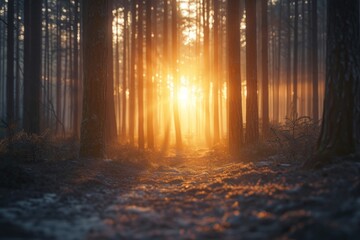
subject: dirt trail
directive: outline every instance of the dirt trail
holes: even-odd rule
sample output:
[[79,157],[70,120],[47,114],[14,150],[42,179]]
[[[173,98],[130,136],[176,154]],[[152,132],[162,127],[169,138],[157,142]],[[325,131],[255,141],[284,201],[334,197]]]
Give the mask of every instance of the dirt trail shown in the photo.
[[360,235],[360,162],[347,162],[317,171],[307,172],[299,170],[299,164],[280,164],[273,160],[269,159],[255,163],[246,163],[224,162],[217,156],[197,152],[188,156],[176,157],[169,157],[163,160],[164,164],[140,171],[132,170],[125,171],[116,170],[114,162],[103,162],[95,171],[88,165],[88,173],[81,172],[80,176],[71,182],[75,185],[65,184],[55,191],[40,192],[34,197],[23,196],[12,202],[0,205],[0,237],[10,237],[64,239],[270,239],[274,238],[313,239],[359,239]]

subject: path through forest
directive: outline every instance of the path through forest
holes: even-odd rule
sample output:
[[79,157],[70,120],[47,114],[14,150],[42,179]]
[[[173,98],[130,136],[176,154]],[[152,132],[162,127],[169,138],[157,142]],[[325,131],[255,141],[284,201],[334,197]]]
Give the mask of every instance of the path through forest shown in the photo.
[[65,161],[66,165],[58,163],[45,167],[40,164],[24,165],[25,172],[34,177],[36,184],[25,183],[17,190],[7,190],[5,186],[0,186],[0,239],[9,237],[56,239],[267,239],[271,238],[314,239],[360,239],[360,161],[345,161],[317,171],[304,171],[300,169],[300,164],[280,162],[275,158],[264,159],[255,163],[233,162],[219,155],[204,151],[198,151],[181,157],[172,156],[162,159],[161,164],[154,164],[149,167],[127,166],[115,160],[99,161],[94,160],[82,161]]

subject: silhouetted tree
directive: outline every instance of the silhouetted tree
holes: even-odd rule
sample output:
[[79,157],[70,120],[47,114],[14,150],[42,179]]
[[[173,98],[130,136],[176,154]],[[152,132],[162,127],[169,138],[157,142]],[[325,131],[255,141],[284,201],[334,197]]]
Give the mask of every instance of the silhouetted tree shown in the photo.
[[7,111],[8,137],[11,138],[13,134],[14,114],[14,0],[8,0],[7,27],[7,85],[6,83],[7,89]]
[[108,48],[110,47],[107,41],[107,27],[109,19],[109,0],[87,0],[82,2],[83,44],[83,61],[84,81],[83,104],[83,111],[81,128],[80,149],[80,157],[103,157],[105,152],[105,135],[106,83],[108,75],[108,69],[109,53]]
[[357,142],[357,135],[359,120],[359,96],[360,68],[359,9],[359,0],[353,0],[339,1],[337,0],[328,0],[328,7],[327,44],[326,65],[326,84],[323,117],[321,131],[317,147],[317,156],[337,156],[355,153]]
[[25,131],[29,133],[40,133],[40,104],[41,100],[40,98],[41,76],[41,44],[42,34],[41,30],[42,24],[42,1],[34,0],[28,0],[24,2],[24,24],[25,28],[24,39],[24,87],[23,110],[23,123]]
[[147,144],[148,148],[153,149],[154,147],[154,136],[153,109],[154,111],[153,87],[152,76],[153,78],[152,67],[152,39],[152,14],[153,0],[147,1],[146,2],[146,77],[147,75],[146,82],[146,108],[147,130]]
[[259,138],[258,108],[257,83],[257,32],[256,9],[256,1],[250,0],[245,0],[246,14],[246,83],[247,89],[246,112],[246,129],[245,140],[246,144],[251,144],[257,142]]
[[229,152],[235,156],[239,154],[241,146],[243,142],[243,130],[242,107],[241,84],[241,78],[240,69],[241,65],[240,50],[240,4],[238,0],[229,0],[227,8],[227,25],[228,47],[228,65],[229,76],[228,99],[229,99],[228,124]]
[[261,13],[262,21],[262,60],[262,115],[262,133],[265,138],[268,134],[269,128],[269,100],[268,73],[269,75],[268,66],[268,39],[269,41],[268,34],[268,1],[266,0],[262,0],[261,5],[262,15]]

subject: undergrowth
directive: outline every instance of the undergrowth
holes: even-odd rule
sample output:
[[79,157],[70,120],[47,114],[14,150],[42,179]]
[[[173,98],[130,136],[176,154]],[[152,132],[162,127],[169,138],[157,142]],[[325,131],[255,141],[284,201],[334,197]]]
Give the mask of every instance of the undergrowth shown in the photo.
[[51,134],[49,130],[46,130],[39,135],[35,134],[31,134],[21,131],[13,135],[10,139],[8,138],[2,139],[0,142],[0,155],[5,156],[9,159],[21,162],[27,163],[43,161],[66,160],[67,159],[77,158],[78,152],[78,146],[77,142],[72,139],[59,139],[55,137]]
[[294,115],[285,119],[285,123],[281,124],[273,124],[271,127],[271,135],[268,141],[268,145],[269,144],[275,149],[277,153],[282,155],[286,160],[291,161],[305,161],[310,158],[313,154],[314,148],[318,137],[319,131],[319,126],[318,122],[314,122],[312,118],[305,116],[297,117],[294,113]]

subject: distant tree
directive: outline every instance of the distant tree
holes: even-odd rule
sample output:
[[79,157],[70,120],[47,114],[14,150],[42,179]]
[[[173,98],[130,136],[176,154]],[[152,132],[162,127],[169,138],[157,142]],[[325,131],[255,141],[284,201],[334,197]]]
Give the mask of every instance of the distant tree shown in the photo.
[[294,43],[293,58],[293,78],[292,105],[292,109],[291,116],[296,116],[298,113],[298,43],[298,32],[299,12],[298,0],[293,1],[295,2],[295,6],[294,21],[294,40],[293,45]]
[[257,89],[257,32],[256,9],[256,1],[250,0],[245,0],[246,14],[246,83],[247,89],[246,112],[246,129],[245,140],[246,144],[252,144],[257,142],[259,138],[258,102]]
[[292,94],[292,90],[291,88],[292,84],[291,79],[292,81],[291,74],[291,69],[292,57],[291,59],[292,53],[291,39],[292,37],[291,32],[292,26],[291,21],[292,17],[291,12],[291,2],[292,1],[288,0],[284,2],[286,3],[287,14],[286,18],[287,22],[284,23],[287,25],[286,38],[286,62],[287,60],[286,69],[286,117],[290,117],[292,113],[292,99],[293,101]]
[[[204,37],[204,67],[205,71],[204,73],[205,77],[203,82],[204,88],[204,107],[205,123],[204,125],[205,139],[208,146],[211,146],[210,123],[210,81],[210,77],[209,73],[210,69],[210,0],[204,0],[203,5],[203,15],[204,23],[203,27]],[[240,35],[239,38],[237,39],[240,39]]]
[[269,75],[268,66],[268,39],[269,41],[268,32],[268,0],[262,0],[261,4],[261,8],[262,14],[261,13],[262,21],[262,60],[261,58],[262,64],[262,131],[263,137],[266,137],[269,133],[269,98],[268,73]]
[[24,36],[24,87],[23,110],[23,124],[25,132],[39,134],[40,132],[40,106],[41,68],[41,55],[42,30],[41,32],[42,24],[42,1],[36,0],[28,0],[24,2],[24,25],[25,29]]
[[214,43],[213,47],[214,55],[214,65],[213,70],[214,68],[213,89],[213,114],[214,130],[213,128],[214,134],[214,144],[216,144],[220,142],[220,133],[219,112],[219,90],[220,74],[219,69],[220,71],[219,47],[220,49],[219,42],[219,29],[220,25],[219,6],[219,0],[215,0],[213,1],[214,11]]
[[154,92],[152,79],[153,75],[152,66],[152,53],[153,55],[152,48],[152,14],[153,0],[148,1],[146,3],[146,77],[147,75],[146,82],[146,108],[147,130],[147,142],[148,148],[153,149],[154,147],[154,127],[153,116],[154,105],[153,92]]
[[312,29],[311,34],[311,39],[312,47],[311,45],[312,53],[311,51],[312,59],[311,57],[312,71],[312,80],[313,98],[313,102],[312,106],[313,110],[313,118],[315,122],[318,122],[319,118],[319,103],[318,82],[318,30],[318,22],[317,17],[318,19],[317,10],[317,0],[312,0],[311,3],[311,12],[312,20],[311,25]]
[[[121,114],[122,120],[121,131],[122,139],[126,141],[127,133],[127,129],[126,131],[127,123],[126,125],[127,109],[127,85],[128,63],[128,38],[129,32],[128,25],[129,5],[128,1],[124,1],[124,22],[123,51],[123,64],[122,85],[122,107],[121,105],[122,111],[122,116]],[[118,55],[119,50],[118,47],[116,50]]]
[[131,145],[134,145],[135,129],[135,98],[136,92],[135,86],[136,78],[135,74],[136,58],[135,59],[136,53],[135,55],[136,49],[136,24],[137,20],[136,13],[136,7],[137,1],[132,1],[130,2],[131,6],[131,41],[130,39],[131,45],[131,50],[130,55],[131,53],[130,64],[130,69],[129,90],[129,140]]
[[7,27],[7,85],[6,83],[7,89],[7,115],[8,133],[8,137],[11,138],[13,134],[14,114],[14,11],[14,0],[8,0]]
[[172,0],[171,2],[172,18],[172,54],[173,52],[172,67],[173,67],[172,72],[174,80],[174,99],[173,106],[174,116],[174,120],[176,143],[176,149],[181,151],[182,147],[182,142],[181,127],[179,113],[179,105],[177,100],[178,98],[177,93],[178,95],[179,83],[178,74],[177,70],[178,64],[178,19],[177,2],[176,0]]
[[112,5],[113,0],[107,0],[108,4],[108,20],[106,28],[107,30],[107,34],[106,36],[108,56],[107,66],[106,89],[106,123],[105,138],[107,143],[113,143],[117,141],[116,120],[115,112],[114,95],[114,77],[113,51],[112,47],[113,41],[113,28],[112,30],[113,17],[112,13],[113,3]]
[[80,147],[80,157],[103,157],[105,153],[105,135],[106,83],[108,75],[108,69],[109,53],[108,48],[113,47],[106,42],[107,34],[107,27],[109,19],[109,0],[87,0],[82,2],[83,44],[83,62],[84,80],[83,103],[83,112],[81,128]]
[[144,60],[143,58],[144,54],[143,37],[144,39],[143,32],[143,26],[144,4],[143,0],[138,0],[138,12],[137,25],[138,29],[137,36],[137,63],[136,67],[137,73],[137,79],[138,83],[137,87],[138,93],[137,91],[138,97],[138,145],[140,149],[143,149],[145,145],[144,128],[144,68],[143,70],[144,64]]
[[[58,120],[57,119],[56,126],[56,134],[58,134],[60,130],[61,124],[62,124],[60,120],[62,115],[61,113],[62,105],[61,97],[62,82],[61,77],[62,79],[62,57],[63,53],[62,48],[62,43],[61,39],[62,35],[61,12],[61,1],[56,2],[56,116]],[[65,131],[64,128],[63,131]]]
[[[170,57],[169,52],[170,52],[169,39],[169,26],[168,22],[169,18],[169,5],[168,0],[164,0],[163,3],[163,43],[162,49],[163,55],[163,66],[162,73],[165,79],[166,79],[169,74],[169,68],[168,61],[170,61]],[[168,149],[170,137],[170,130],[171,122],[170,109],[170,105],[169,100],[167,100],[164,104],[164,120],[165,126],[164,133],[164,137],[162,145],[162,152],[166,152],[167,148]],[[168,89],[167,88],[167,81],[164,81],[162,88],[163,88],[163,93],[165,98],[170,100],[170,93]]]
[[243,130],[242,107],[241,84],[241,75],[240,68],[241,64],[240,51],[240,1],[236,0],[229,0],[227,10],[227,27],[228,49],[228,64],[229,78],[228,97],[229,101],[228,120],[228,126],[229,150],[230,154],[235,156],[239,154],[240,148],[243,142]]
[[359,11],[359,0],[347,0],[343,1],[333,0],[328,0],[328,6],[327,43],[326,66],[326,79],[324,109],[320,136],[318,141],[317,150],[317,156],[321,157],[345,155],[356,152],[359,124],[359,98],[360,66]]
[[74,82],[73,91],[73,102],[74,106],[73,119],[73,135],[75,139],[79,139],[79,122],[80,124],[79,118],[80,120],[79,111],[79,84],[80,86],[79,77],[79,61],[78,32],[79,14],[78,10],[79,6],[79,0],[74,0],[75,7],[74,18],[73,31],[74,35],[73,40],[73,47],[74,51],[73,56],[74,60],[73,63],[73,67],[72,78]]

